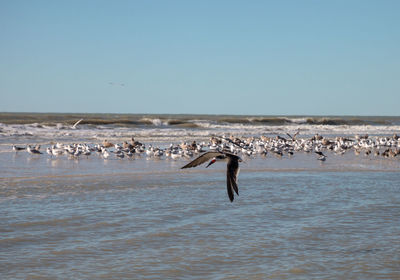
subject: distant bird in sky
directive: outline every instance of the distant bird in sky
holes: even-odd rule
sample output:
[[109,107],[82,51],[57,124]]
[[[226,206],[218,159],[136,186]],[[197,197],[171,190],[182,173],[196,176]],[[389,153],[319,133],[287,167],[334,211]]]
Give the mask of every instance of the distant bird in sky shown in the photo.
[[109,82],[109,85],[113,86],[117,86],[124,87],[125,85],[125,83],[121,83]]
[[197,158],[192,161],[181,168],[182,169],[195,167],[202,164],[211,159],[209,163],[206,168],[217,161],[227,161],[227,173],[226,171],[227,179],[227,189],[228,197],[232,203],[234,199],[234,191],[238,195],[237,177],[239,172],[239,163],[243,160],[238,156],[227,152],[221,151],[210,151],[201,155]]

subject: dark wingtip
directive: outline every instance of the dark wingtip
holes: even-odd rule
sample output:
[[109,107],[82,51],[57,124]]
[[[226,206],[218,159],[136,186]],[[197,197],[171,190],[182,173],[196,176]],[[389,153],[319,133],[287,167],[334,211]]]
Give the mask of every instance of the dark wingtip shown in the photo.
[[186,165],[180,168],[181,169],[193,168],[193,166],[190,166]]

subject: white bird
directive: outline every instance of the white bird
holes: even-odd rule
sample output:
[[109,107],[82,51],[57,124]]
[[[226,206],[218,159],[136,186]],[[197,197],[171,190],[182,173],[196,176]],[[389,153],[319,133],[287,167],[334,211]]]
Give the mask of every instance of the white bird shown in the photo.
[[107,159],[110,155],[110,153],[106,150],[108,149],[102,148],[102,155],[104,159]]
[[114,147],[117,151],[124,149],[122,148],[124,147],[119,144],[115,144]]
[[77,125],[82,121],[84,120],[82,119],[79,120],[70,128],[75,129],[76,129]]
[[172,150],[171,153],[170,157],[173,159],[177,159],[182,157],[182,156],[181,152],[180,154],[178,150]]
[[152,146],[150,144],[147,150],[146,148],[146,155],[149,156],[153,156],[154,154],[154,150]]
[[88,158],[89,155],[91,155],[91,151],[87,148],[85,149],[84,149],[82,153],[84,154],[82,155],[84,155]]
[[61,148],[56,148],[54,145],[51,149],[52,153],[52,155],[57,156],[64,154],[64,152],[65,150]]

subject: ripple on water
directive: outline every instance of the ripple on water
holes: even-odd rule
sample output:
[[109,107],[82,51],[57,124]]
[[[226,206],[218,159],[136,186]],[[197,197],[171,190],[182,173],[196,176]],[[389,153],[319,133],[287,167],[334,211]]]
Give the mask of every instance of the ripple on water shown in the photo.
[[134,173],[125,172],[124,167],[116,173],[109,172],[92,176],[59,176],[43,178],[39,176],[2,182],[0,192],[10,198],[1,200],[0,235],[1,259],[0,273],[7,278],[25,279],[30,277],[57,278],[62,274],[66,279],[83,278],[140,278],[229,279],[323,279],[335,277],[349,279],[399,279],[399,243],[400,227],[398,220],[400,193],[394,184],[400,181],[400,176],[397,172],[284,171],[251,169],[243,170],[239,177],[240,195],[231,204],[226,196],[225,167],[183,173],[168,169],[168,163],[163,162],[159,167],[161,173],[141,171]]

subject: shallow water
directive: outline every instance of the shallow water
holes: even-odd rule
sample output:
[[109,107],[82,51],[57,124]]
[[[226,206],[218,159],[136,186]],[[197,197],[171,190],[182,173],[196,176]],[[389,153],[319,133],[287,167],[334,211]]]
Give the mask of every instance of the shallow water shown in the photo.
[[0,153],[0,273],[3,279],[55,278],[62,279],[310,279],[400,279],[400,191],[399,160],[358,157],[348,154],[341,156],[328,155],[327,162],[317,162],[315,155],[297,154],[292,158],[279,159],[269,155],[265,158],[244,158],[239,177],[240,196],[231,204],[226,196],[224,163],[207,169],[201,167],[190,170],[179,170],[188,160],[159,160],[137,157],[133,160],[104,160],[94,154],[87,159],[71,160],[65,158],[51,159],[45,155],[37,157],[22,153]]

